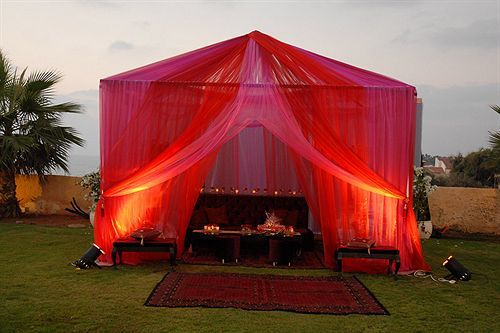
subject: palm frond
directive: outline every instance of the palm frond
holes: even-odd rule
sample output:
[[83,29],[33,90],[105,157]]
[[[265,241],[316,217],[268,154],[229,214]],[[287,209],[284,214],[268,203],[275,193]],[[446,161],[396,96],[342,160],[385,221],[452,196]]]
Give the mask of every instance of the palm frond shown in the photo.
[[69,102],[64,102],[66,103],[62,103],[54,105],[47,106],[44,108],[44,112],[52,113],[52,114],[73,113],[82,113],[82,107],[80,104]]
[[500,106],[498,105],[490,105],[490,107],[491,109],[499,114],[500,114]]
[[19,110],[19,106],[25,92],[24,85],[24,78],[26,73],[26,69],[24,69],[19,76],[16,69],[12,71],[12,77],[11,81],[7,90],[7,94],[4,96],[6,105],[3,111],[3,115],[8,116],[12,116],[10,117],[16,118],[16,114]]
[[[489,131],[489,139],[488,139],[490,146],[493,150],[493,155],[494,153],[496,159],[500,159],[500,131]],[[490,105],[491,109],[499,114],[500,114],[500,106],[498,105]]]
[[27,80],[27,84],[36,83],[40,83],[44,82],[50,84],[50,86],[52,86],[59,82],[62,78],[62,76],[59,72],[55,71],[37,71],[33,72],[29,75]]
[[[43,98],[45,102],[49,102],[53,99],[55,90],[54,91],[54,86],[60,81],[62,77],[59,73],[52,71],[38,71],[30,74],[27,79],[25,84],[25,88],[28,94],[30,94],[32,98],[37,99]],[[41,100],[38,102],[42,102]],[[39,103],[44,104],[46,103]]]
[[489,134],[489,140],[488,140],[492,149],[500,151],[500,131],[494,132],[490,131]]
[[71,127],[61,126],[59,117],[47,117],[40,118],[35,122],[31,123],[31,127],[28,131],[35,140],[28,151],[22,154],[17,163],[18,170],[23,173],[35,173],[40,174],[47,173],[51,170],[59,168],[68,173],[68,167],[67,162],[72,145],[84,146],[84,140],[80,138],[78,132]]
[[79,113],[82,109],[79,104],[70,102],[54,104],[55,85],[60,81],[62,76],[57,71],[37,71],[27,74],[27,69],[17,72],[0,52],[0,153],[0,168],[14,168],[17,172],[31,174],[35,173],[41,175],[49,173],[53,170],[59,168],[67,172],[70,149],[74,145],[83,146],[85,142],[74,128],[63,125],[62,119],[64,113]]
[[12,80],[12,75],[13,69],[8,58],[6,58],[1,50],[0,51],[0,107],[0,113],[3,113],[5,105],[5,97],[7,93],[10,88]]
[[33,138],[31,137],[20,135],[12,135],[8,136],[2,135],[4,136],[0,136],[0,153],[1,151],[0,159],[0,163],[3,167],[8,169],[11,166],[15,164],[15,157],[21,154],[27,153],[33,145]]

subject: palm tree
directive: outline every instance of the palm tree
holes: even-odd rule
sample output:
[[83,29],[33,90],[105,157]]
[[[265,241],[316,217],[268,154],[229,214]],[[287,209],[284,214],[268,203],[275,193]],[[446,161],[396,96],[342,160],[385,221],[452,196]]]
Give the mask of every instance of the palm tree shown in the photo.
[[[498,186],[498,182],[500,170],[500,131],[490,131],[489,134],[490,134],[489,139],[490,146],[492,149],[492,163],[497,171],[494,177]],[[500,106],[498,105],[490,105],[491,109],[496,112],[500,115]]]
[[25,68],[20,74],[0,50],[0,217],[15,217],[20,215],[19,204],[16,197],[15,175],[19,173],[28,174],[37,174],[40,178],[58,167],[68,173],[67,162],[71,145],[75,144],[81,146],[85,143],[73,128],[63,126],[61,120],[64,113],[79,113],[81,109],[80,105],[73,103],[54,104],[54,85],[60,81],[61,76],[53,71],[37,71],[27,74]]
[[[496,131],[494,132],[489,132],[490,134],[489,142],[491,147],[494,151],[494,152],[497,156],[497,158],[500,154],[500,131]],[[498,105],[491,105],[490,108],[494,111],[498,113],[500,116],[500,106]]]

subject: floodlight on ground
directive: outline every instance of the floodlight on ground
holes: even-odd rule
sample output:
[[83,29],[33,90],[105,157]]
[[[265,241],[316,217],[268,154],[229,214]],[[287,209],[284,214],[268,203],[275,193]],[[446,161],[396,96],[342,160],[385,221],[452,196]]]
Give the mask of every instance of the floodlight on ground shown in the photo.
[[471,279],[472,275],[472,273],[456,259],[452,256],[450,256],[441,264],[452,274],[449,274],[457,279],[464,281],[467,281]]
[[85,252],[81,258],[72,263],[72,265],[80,269],[87,269],[93,266],[100,268],[95,262],[100,255],[106,253],[95,244],[91,244],[93,245]]

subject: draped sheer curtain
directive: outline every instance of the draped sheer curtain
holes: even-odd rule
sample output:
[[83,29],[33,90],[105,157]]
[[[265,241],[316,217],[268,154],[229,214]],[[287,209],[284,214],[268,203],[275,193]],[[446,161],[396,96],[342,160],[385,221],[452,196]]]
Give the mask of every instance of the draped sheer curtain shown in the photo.
[[[402,258],[402,270],[426,268],[411,206],[411,190],[416,98],[414,88],[406,84],[323,57],[278,41],[264,34],[253,33],[106,79],[101,81],[101,147],[102,197],[98,207],[95,234],[95,242],[109,253],[114,240],[146,225],[160,229],[165,236],[177,238],[180,253],[191,213],[202,186],[246,187],[253,186],[268,190],[295,187],[303,192],[315,220],[321,225],[326,265],[332,267],[335,247],[355,236],[373,238],[377,243],[399,247]],[[352,268],[373,272],[377,269],[365,263]],[[109,262],[109,255],[101,259]]]
[[293,163],[289,154],[287,145],[276,139],[266,128],[254,125],[244,129],[236,136],[225,144],[219,152],[212,168],[205,182],[205,191],[246,194],[269,195],[302,195]]

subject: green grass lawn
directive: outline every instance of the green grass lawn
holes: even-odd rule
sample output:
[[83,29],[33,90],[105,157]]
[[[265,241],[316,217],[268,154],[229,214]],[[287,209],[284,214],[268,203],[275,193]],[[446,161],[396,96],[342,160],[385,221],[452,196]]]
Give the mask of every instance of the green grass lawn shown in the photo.
[[[68,264],[81,256],[90,245],[93,230],[0,223],[0,332],[25,331],[69,332],[73,331],[150,332],[332,332],[500,332],[500,290],[500,243],[454,240],[430,240],[424,242],[425,254],[437,277],[443,277],[449,273],[439,265],[449,254],[453,254],[470,270],[481,274],[474,275],[471,281],[452,285],[402,275],[396,279],[387,276],[357,275],[390,312],[390,316],[350,315],[346,316],[301,314],[277,311],[245,311],[236,309],[184,308],[159,308],[142,306],[145,300],[167,271],[167,263],[151,263],[139,266],[121,266],[117,269],[109,268],[78,271]],[[219,271],[269,274],[330,275],[335,273],[328,270],[298,270],[179,265],[178,270],[194,272]]]

